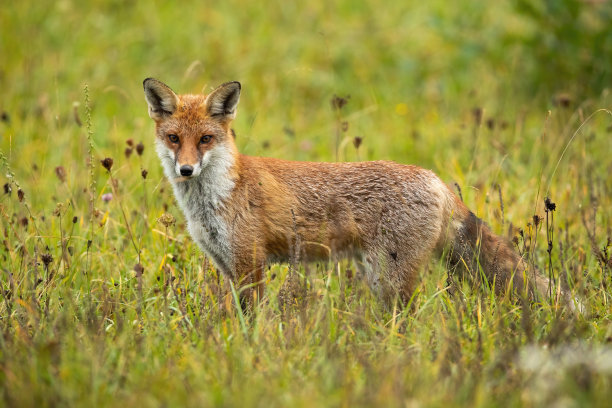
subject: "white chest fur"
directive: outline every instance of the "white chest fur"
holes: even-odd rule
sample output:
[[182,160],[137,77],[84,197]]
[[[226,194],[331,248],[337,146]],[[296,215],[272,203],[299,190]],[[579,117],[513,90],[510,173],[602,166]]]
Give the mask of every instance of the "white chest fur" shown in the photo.
[[223,273],[232,276],[234,268],[234,257],[232,251],[229,226],[223,217],[224,203],[230,196],[235,184],[234,180],[230,176],[229,172],[234,163],[234,159],[230,152],[221,145],[207,151],[200,163],[202,168],[201,173],[191,178],[180,177],[176,172],[176,161],[173,152],[159,141],[156,147],[166,175],[173,187],[175,197],[186,218],[188,230],[193,239]]

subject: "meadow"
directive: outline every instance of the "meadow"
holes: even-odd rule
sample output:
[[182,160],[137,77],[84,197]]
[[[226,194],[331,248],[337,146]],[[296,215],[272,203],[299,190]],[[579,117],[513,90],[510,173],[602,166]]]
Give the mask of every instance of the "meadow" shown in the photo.
[[[611,88],[612,8],[608,2],[502,0],[488,7],[478,2],[345,0],[298,2],[187,1],[183,2],[109,0],[40,2],[25,0],[0,7],[0,227],[0,406],[388,406],[395,407],[448,406],[609,406],[612,396],[612,104]],[[531,264],[582,299],[588,312],[576,315],[553,302],[523,303],[494,295],[486,283],[474,284],[448,276],[444,261],[434,259],[420,273],[423,278],[410,308],[385,309],[358,278],[350,261],[302,265],[272,264],[266,272],[266,296],[251,315],[236,309],[233,291],[190,238],[154,150],[153,124],[148,115],[141,84],[144,77],[156,77],[180,93],[205,93],[224,81],[239,80],[243,87],[235,128],[239,149],[245,154],[314,161],[392,160],[433,169],[497,234],[505,236]]]

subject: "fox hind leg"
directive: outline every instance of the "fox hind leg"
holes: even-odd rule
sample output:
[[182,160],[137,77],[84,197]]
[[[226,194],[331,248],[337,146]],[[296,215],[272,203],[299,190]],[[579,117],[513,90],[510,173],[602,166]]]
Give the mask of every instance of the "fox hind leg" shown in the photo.
[[390,309],[398,300],[404,305],[409,303],[416,287],[418,283],[418,267],[413,264],[407,257],[403,257],[399,254],[392,251],[381,251],[372,250],[366,251],[357,258],[355,263],[359,273],[365,280],[373,294],[380,300]]

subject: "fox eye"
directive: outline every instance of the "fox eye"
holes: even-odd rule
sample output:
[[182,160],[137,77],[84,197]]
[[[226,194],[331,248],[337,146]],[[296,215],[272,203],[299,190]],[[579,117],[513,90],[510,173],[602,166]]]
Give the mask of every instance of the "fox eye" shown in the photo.
[[212,135],[205,135],[201,137],[200,142],[201,144],[205,144],[209,143],[212,139]]
[[168,138],[171,143],[179,143],[179,137],[175,134],[168,134]]

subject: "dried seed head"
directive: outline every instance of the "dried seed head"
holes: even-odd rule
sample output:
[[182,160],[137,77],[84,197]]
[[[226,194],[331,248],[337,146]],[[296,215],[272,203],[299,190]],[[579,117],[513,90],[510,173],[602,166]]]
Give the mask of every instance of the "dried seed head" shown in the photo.
[[23,201],[25,197],[25,194],[22,189],[18,189],[18,193],[17,191],[18,198],[20,202],[24,202]]
[[21,218],[19,222],[20,222],[20,223],[23,227],[27,227],[29,222],[28,218],[24,216],[24,217]]
[[494,130],[495,126],[495,120],[492,118],[488,118],[485,123],[489,130]]
[[141,174],[142,178],[145,179],[147,178],[148,172],[146,169],[142,169]]
[[556,210],[556,205],[555,203],[551,201],[549,197],[548,196],[545,200],[545,211],[547,212]]
[[570,106],[572,102],[572,98],[569,94],[565,93],[560,93],[555,96],[553,100],[553,104],[556,106],[559,106],[565,108],[571,107]]
[[55,173],[58,178],[61,182],[65,182],[66,180],[66,171],[64,167],[62,166],[57,166],[55,169]]
[[138,277],[142,276],[144,271],[144,267],[139,263],[137,263],[133,268],[133,269],[136,273],[136,277]]
[[64,211],[65,205],[62,203],[58,203],[57,202],[56,207],[53,212],[53,215],[56,216],[61,216],[62,212]]
[[331,100],[331,105],[333,109],[337,110],[341,110],[347,104],[349,99],[350,99],[350,95],[344,96],[346,97],[342,97],[335,95],[334,95]]
[[106,158],[102,160],[101,161],[102,166],[108,171],[110,172],[113,165],[113,159],[109,157]]
[[78,221],[78,217],[76,216],[75,215],[72,219],[73,224],[74,224]]
[[131,139],[127,139],[126,142],[126,143],[129,147],[133,147],[134,144],[133,139],[129,138]]
[[4,193],[8,195],[10,195],[12,191],[12,188],[10,184],[9,183],[5,183],[3,187],[4,189]]
[[3,111],[0,115],[0,120],[5,123],[10,123],[10,115],[5,111]]
[[542,219],[542,217],[541,217],[536,214],[536,215],[533,216],[533,222],[535,227],[537,228]]
[[133,148],[129,147],[126,147],[124,151],[125,157],[128,158],[130,157],[133,151]]
[[355,148],[358,149],[362,143],[362,137],[361,137],[358,136],[353,139],[353,143]]
[[140,156],[142,155],[144,150],[144,146],[142,142],[139,142],[136,146],[136,150],[138,155]]
[[482,121],[483,112],[482,108],[478,107],[476,107],[472,109],[472,113],[475,123],[479,126]]
[[41,259],[46,269],[47,267],[48,269],[48,265],[53,262],[53,256],[49,253],[44,253],[46,254],[42,254]]
[[176,220],[172,215],[173,214],[165,213],[163,215],[158,218],[158,221],[167,228],[175,224]]

